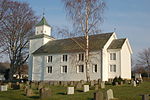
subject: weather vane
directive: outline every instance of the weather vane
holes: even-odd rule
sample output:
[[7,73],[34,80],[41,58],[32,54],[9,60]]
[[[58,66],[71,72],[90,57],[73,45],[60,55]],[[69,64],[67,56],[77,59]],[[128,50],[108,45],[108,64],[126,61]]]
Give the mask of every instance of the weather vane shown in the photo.
[[114,32],[116,32],[116,28],[114,28]]
[[43,8],[43,18],[45,15],[45,8]]

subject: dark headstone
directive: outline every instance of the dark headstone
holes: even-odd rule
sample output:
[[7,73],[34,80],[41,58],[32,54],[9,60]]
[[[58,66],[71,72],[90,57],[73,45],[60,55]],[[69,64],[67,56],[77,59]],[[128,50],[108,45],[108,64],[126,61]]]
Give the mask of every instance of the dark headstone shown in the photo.
[[99,89],[99,85],[95,85],[95,90],[98,90]]
[[45,99],[50,97],[51,95],[51,90],[48,88],[41,88],[40,91],[40,97],[42,100],[46,100]]
[[79,81],[76,86],[76,89],[81,89],[82,87],[82,85]]
[[26,91],[26,96],[33,96],[34,95],[33,90],[28,88]]
[[91,87],[94,86],[95,82],[94,81],[90,81],[90,85]]
[[63,86],[68,86],[68,82],[66,81],[64,81],[63,84]]
[[142,96],[142,100],[149,100],[149,94],[144,94],[139,96]]
[[54,81],[53,84],[54,86],[58,86],[59,85],[59,81]]
[[94,93],[94,100],[104,100],[104,96],[102,92],[100,91],[98,91]]
[[70,86],[74,86],[74,82],[72,80],[70,83]]
[[8,88],[11,89],[12,87],[12,83],[10,82],[8,82]]
[[103,81],[101,79],[98,79],[98,84],[99,84]]
[[86,81],[82,80],[80,82],[82,85],[86,83],[84,82]]
[[20,85],[18,81],[17,83],[13,84],[12,83],[12,88],[15,90],[20,89]]

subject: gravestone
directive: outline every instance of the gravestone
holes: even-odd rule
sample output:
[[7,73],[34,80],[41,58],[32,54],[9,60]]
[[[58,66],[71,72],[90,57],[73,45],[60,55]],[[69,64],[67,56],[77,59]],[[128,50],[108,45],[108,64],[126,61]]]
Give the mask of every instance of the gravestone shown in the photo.
[[39,91],[42,87],[43,89],[44,84],[43,86],[43,83],[39,83],[38,88]]
[[27,88],[26,92],[26,96],[33,96],[34,94],[32,89]]
[[40,91],[40,97],[42,100],[46,100],[45,99],[50,97],[51,95],[51,90],[48,88],[41,88]]
[[29,85],[30,85],[30,81],[27,81],[26,84]]
[[88,92],[89,90],[89,85],[84,85],[84,92]]
[[121,80],[120,85],[123,85],[123,81],[122,82]]
[[0,85],[0,91],[7,91],[7,85]]
[[94,86],[95,82],[94,81],[90,81],[90,85],[91,87]]
[[74,94],[74,87],[68,87],[67,90],[67,94]]
[[106,95],[106,100],[120,100],[118,98],[114,98],[112,89],[108,89],[110,90],[107,90]]
[[66,81],[64,81],[63,84],[63,86],[68,86],[68,82]]
[[54,86],[58,86],[59,85],[59,81],[54,81],[53,84]]
[[101,82],[100,85],[101,89],[104,89],[105,87],[105,82]]
[[70,83],[70,86],[74,86],[74,82],[72,80]]
[[20,89],[20,85],[18,81],[17,83],[13,84],[12,87],[14,90]]
[[99,84],[103,81],[101,79],[98,79],[98,84]]
[[82,85],[86,82],[84,80],[80,80],[80,82]]
[[26,95],[27,89],[29,89],[29,86],[25,86],[24,88],[24,92]]
[[102,92],[100,91],[98,91],[94,93],[94,100],[104,100],[104,96]]
[[150,96],[149,94],[143,94],[139,96],[142,96],[142,100],[149,100],[149,96]]
[[82,87],[82,85],[79,81],[76,86],[76,89],[81,89]]
[[99,89],[99,85],[95,85],[95,90],[98,90]]
[[115,85],[118,86],[118,82],[115,82]]
[[54,83],[55,82],[51,81],[50,80],[49,85],[53,86],[51,85],[54,85]]
[[8,82],[8,88],[11,89],[12,87],[12,83],[10,82]]
[[31,88],[37,88],[37,84],[32,82],[31,84]]
[[136,87],[136,81],[134,81],[133,84],[134,87]]
[[110,90],[107,90],[106,95],[107,100],[113,99],[114,98],[112,89],[108,89]]

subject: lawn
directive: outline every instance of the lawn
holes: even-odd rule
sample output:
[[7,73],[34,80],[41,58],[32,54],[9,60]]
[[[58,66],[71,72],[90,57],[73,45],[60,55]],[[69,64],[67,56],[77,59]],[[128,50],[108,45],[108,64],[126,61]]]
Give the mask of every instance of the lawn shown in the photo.
[[[121,100],[141,100],[141,96],[138,95],[143,94],[150,94],[150,82],[145,82],[141,84],[137,87],[134,87],[130,85],[126,84],[121,86],[116,86],[106,85],[106,88],[105,89],[101,89],[100,91],[104,91],[103,92],[110,88],[114,91],[114,96],[120,99]],[[51,98],[48,100],[93,100],[93,92],[94,94],[95,90],[90,90],[89,92],[85,93],[84,93],[80,90],[76,90],[74,95],[68,95],[64,94],[66,93],[66,87],[56,86],[51,86],[52,94]],[[26,97],[24,93],[24,90],[9,90],[6,92],[0,92],[0,100],[40,100],[39,97],[38,91],[36,89],[34,90],[35,96],[30,97]]]

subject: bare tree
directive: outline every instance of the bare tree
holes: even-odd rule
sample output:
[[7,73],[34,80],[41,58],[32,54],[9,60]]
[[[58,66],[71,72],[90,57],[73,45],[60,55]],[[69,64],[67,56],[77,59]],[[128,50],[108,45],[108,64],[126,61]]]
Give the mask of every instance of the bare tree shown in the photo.
[[73,40],[77,43],[78,43],[81,48],[84,49],[85,53],[85,59],[86,75],[87,81],[90,81],[89,68],[89,35],[91,34],[95,34],[99,32],[100,32],[100,25],[103,21],[103,13],[105,6],[105,4],[103,0],[62,0],[63,4],[64,2],[65,9],[67,13],[67,17],[72,21],[73,25],[73,29],[72,33],[73,35],[71,36],[84,36],[83,42],[82,45],[76,40]]
[[150,48],[146,48],[148,49],[145,49],[141,52],[138,54],[138,60],[137,61],[138,65],[145,67],[147,69],[148,77],[149,79],[150,75]]
[[[37,18],[36,17],[34,14],[33,10],[31,9],[27,3],[25,3],[14,1],[8,0],[4,0],[5,2],[5,6],[7,6],[8,7],[3,16],[3,20],[1,20],[0,27],[0,43],[2,51],[9,56],[10,62],[10,72],[9,77],[11,81],[13,78],[13,74],[15,74],[19,67],[20,67],[25,63],[28,58],[29,54],[28,53],[28,42],[29,36],[31,36],[34,32],[33,28],[35,24]],[[2,6],[0,6],[2,9],[3,4],[0,4]]]
[[1,0],[0,3],[0,23],[1,21],[5,15],[6,12],[8,8],[7,2],[9,1],[7,0]]

